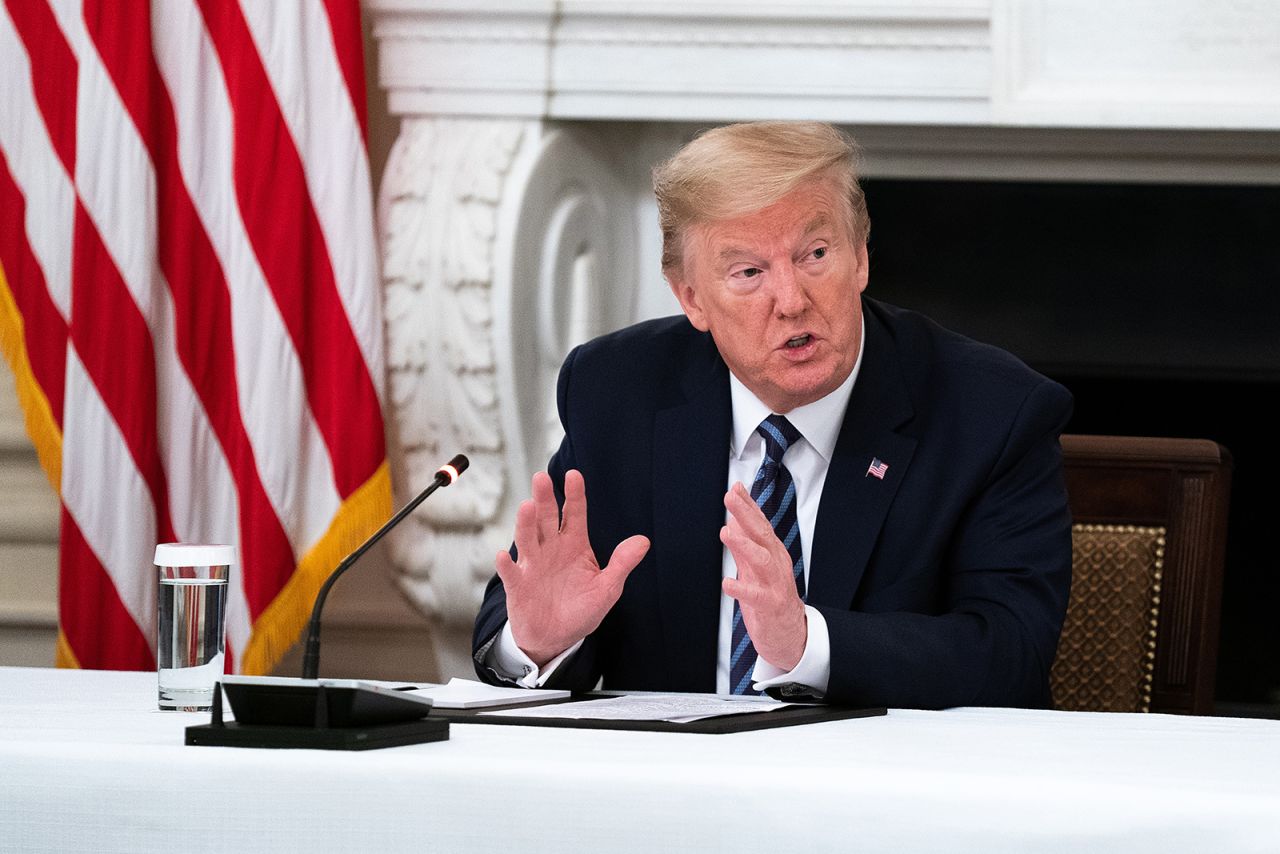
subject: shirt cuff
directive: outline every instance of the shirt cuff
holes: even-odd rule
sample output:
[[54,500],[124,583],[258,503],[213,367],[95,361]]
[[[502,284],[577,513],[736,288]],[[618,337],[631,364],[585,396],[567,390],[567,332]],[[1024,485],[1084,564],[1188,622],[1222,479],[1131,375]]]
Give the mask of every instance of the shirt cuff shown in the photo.
[[499,634],[498,641],[490,646],[483,663],[501,677],[511,681],[520,687],[533,688],[542,687],[563,661],[578,651],[584,641],[580,640],[554,658],[541,668],[518,647],[508,620]]
[[761,690],[789,685],[800,685],[808,688],[810,693],[818,697],[825,696],[830,676],[830,658],[831,654],[829,632],[825,619],[817,609],[806,605],[807,629],[806,645],[800,660],[792,671],[785,671],[771,664],[762,658],[758,658],[753,671],[753,682],[756,689]]

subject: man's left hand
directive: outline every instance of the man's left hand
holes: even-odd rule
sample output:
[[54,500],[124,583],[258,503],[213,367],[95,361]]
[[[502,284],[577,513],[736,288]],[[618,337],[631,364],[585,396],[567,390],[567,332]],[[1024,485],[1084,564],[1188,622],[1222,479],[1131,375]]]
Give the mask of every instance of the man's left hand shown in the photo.
[[797,592],[791,557],[761,510],[741,483],[736,483],[725,495],[724,503],[730,514],[728,524],[721,529],[720,538],[735,559],[738,578],[722,580],[723,593],[739,601],[745,625],[758,655],[774,666],[786,671],[794,670],[804,653],[807,636],[807,620],[804,605]]

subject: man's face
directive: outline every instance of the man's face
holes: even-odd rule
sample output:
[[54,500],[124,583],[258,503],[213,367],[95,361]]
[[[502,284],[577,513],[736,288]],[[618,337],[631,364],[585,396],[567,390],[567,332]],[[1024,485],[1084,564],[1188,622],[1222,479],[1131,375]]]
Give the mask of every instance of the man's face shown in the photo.
[[693,225],[686,237],[682,270],[669,271],[669,284],[694,327],[710,332],[727,366],[760,400],[779,414],[819,399],[837,388],[850,374],[860,351],[861,325],[860,295],[869,281],[866,244],[855,245],[850,236],[846,208],[830,181],[815,178],[767,208],[739,218]]

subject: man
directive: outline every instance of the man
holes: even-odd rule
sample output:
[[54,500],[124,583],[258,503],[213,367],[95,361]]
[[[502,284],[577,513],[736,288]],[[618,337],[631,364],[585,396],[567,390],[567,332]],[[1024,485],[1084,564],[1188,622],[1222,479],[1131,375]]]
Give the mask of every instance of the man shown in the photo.
[[950,333],[918,315],[866,299],[869,219],[854,170],[855,147],[828,124],[772,122],[719,127],[698,137],[655,171],[666,277],[686,316],[643,323],[578,347],[566,359],[557,389],[565,440],[517,513],[514,554],[501,552],[475,627],[476,669],[484,679],[555,687],[653,690],[809,694],[840,703],[905,707],[1048,704],[1048,677],[1063,619],[1070,579],[1070,526],[1057,438],[1070,412],[1070,394],[1003,352]]

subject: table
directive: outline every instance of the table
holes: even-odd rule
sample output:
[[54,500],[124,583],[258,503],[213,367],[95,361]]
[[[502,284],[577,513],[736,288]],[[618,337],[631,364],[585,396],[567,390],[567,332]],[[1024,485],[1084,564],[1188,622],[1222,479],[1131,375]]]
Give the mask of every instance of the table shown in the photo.
[[1179,852],[1280,851],[1280,722],[1254,720],[968,708],[936,712],[894,710],[882,717],[731,735],[662,734],[453,724],[448,742],[356,753],[184,747],[183,729],[209,716],[155,710],[155,674],[0,668],[0,851],[155,851],[785,851]]

